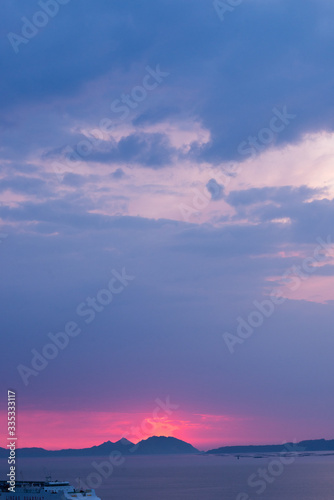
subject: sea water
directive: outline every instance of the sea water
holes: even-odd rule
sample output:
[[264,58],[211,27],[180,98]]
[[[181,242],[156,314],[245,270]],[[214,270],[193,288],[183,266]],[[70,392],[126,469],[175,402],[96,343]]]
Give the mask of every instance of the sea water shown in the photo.
[[[320,456],[298,457],[282,465],[277,457],[241,457],[238,461],[237,457],[226,457],[198,455],[196,456],[125,456],[122,464],[114,467],[111,473],[105,468],[105,478],[100,475],[99,486],[96,491],[102,500],[254,500],[334,500],[334,456]],[[98,480],[98,475],[89,476],[96,471],[94,463],[99,465],[109,459],[105,457],[60,458],[20,458],[17,464],[17,479],[34,480],[42,480],[51,473],[52,479],[65,480],[78,487],[78,477],[82,483]],[[0,459],[1,478],[5,478],[7,467],[6,460]],[[261,473],[266,479],[260,478]]]

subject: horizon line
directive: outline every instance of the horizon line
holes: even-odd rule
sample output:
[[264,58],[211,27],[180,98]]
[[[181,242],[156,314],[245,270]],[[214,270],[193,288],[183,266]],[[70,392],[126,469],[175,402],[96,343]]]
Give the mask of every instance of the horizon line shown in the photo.
[[[86,447],[78,448],[70,448],[48,449],[41,446],[27,446],[19,448],[16,448],[17,451],[21,450],[32,449],[40,449],[51,452],[56,451],[63,451],[74,450],[79,451],[92,448],[101,446],[108,443],[115,444],[120,443],[123,439],[136,446],[140,443],[147,440],[155,437],[158,438],[172,438],[192,446],[199,451],[204,451],[197,448],[190,443],[174,436],[152,435],[145,439],[143,439],[135,443],[123,437],[114,442],[110,440],[105,441],[99,444]],[[280,443],[256,444],[248,444],[222,445],[211,448],[206,451],[214,450],[222,448],[241,448],[273,446],[283,446],[286,444],[299,444],[305,442],[326,441],[324,442],[334,441],[334,436],[332,439],[320,438],[308,439],[304,439],[300,441],[287,441]],[[2,449],[6,450],[6,447],[0,447]]]

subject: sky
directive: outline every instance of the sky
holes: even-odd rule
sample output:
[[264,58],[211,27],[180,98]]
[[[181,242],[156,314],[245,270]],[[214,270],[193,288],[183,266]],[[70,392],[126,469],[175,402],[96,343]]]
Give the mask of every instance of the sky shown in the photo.
[[185,0],[61,0],[0,2],[0,55],[2,74],[0,85],[0,234],[1,366],[0,426],[6,433],[7,389],[16,390],[18,446],[40,446],[50,449],[86,447],[124,436],[135,442],[153,435],[172,435],[203,449],[232,444],[271,443],[333,437],[333,420],[334,206],[334,119],[333,108],[334,6],[331,0],[252,0],[236,2]]

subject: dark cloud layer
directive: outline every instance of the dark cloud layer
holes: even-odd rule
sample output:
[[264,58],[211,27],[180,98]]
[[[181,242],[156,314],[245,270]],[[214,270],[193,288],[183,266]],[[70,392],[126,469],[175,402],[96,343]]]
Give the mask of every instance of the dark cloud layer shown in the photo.
[[1,82],[0,104],[12,119],[17,106],[31,106],[37,102],[53,107],[60,97],[73,102],[88,83],[103,78],[109,79],[110,85],[94,98],[99,102],[95,112],[87,102],[84,109],[72,109],[73,116],[84,114],[97,123],[110,112],[110,102],[141,82],[148,63],[153,67],[160,63],[161,69],[170,73],[161,99],[158,92],[151,102],[135,112],[134,123],[159,123],[176,113],[198,120],[211,132],[212,142],[205,147],[193,146],[193,158],[214,161],[233,158],[242,160],[237,147],[250,136],[255,136],[270,123],[274,106],[282,110],[285,105],[296,117],[291,124],[275,135],[274,143],[281,144],[298,140],[304,133],[333,129],[332,89],[333,30],[330,21],[333,17],[333,5],[325,0],[285,0],[266,3],[256,0],[245,2],[236,8],[221,22],[211,3],[202,0],[191,4],[184,0],[161,1],[157,4],[150,0],[141,5],[131,0],[109,2],[98,0],[93,5],[88,2],[71,2],[61,7],[58,14],[26,44],[20,45],[19,53],[15,54],[6,36],[9,30],[20,34],[22,26],[21,16],[31,19],[36,11],[32,4],[16,2],[15,6],[7,0],[2,3],[1,30],[3,34],[0,50],[5,78]]

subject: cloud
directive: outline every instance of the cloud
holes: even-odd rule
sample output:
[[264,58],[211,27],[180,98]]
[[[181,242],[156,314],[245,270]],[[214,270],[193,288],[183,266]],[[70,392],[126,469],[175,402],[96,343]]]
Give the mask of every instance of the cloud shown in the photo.
[[324,188],[311,188],[304,186],[297,188],[289,186],[277,187],[255,188],[230,192],[225,200],[237,210],[232,219],[237,224],[241,219],[253,223],[260,224],[260,227],[267,227],[270,232],[276,223],[279,227],[273,231],[280,238],[297,243],[315,242],[320,237],[325,237],[332,234],[331,221],[334,215],[334,200],[323,197],[326,192]]
[[134,126],[140,127],[148,124],[151,125],[157,124],[166,121],[170,118],[174,118],[182,113],[182,109],[180,107],[176,107],[172,105],[168,107],[164,107],[163,103],[158,107],[149,109],[144,112],[139,114],[132,122]]
[[86,179],[81,175],[70,173],[66,173],[63,178],[62,183],[69,186],[74,187],[78,187],[84,185],[87,181],[87,179]]
[[224,198],[224,186],[219,184],[214,178],[210,179],[206,185],[207,188],[211,195],[211,199],[214,200],[219,200],[223,198]]
[[4,178],[0,180],[0,192],[8,190],[15,192],[27,194],[33,194],[38,196],[43,194],[45,195],[48,191],[46,183],[42,179],[35,177],[28,177],[19,175],[15,177],[10,177]]
[[175,150],[170,144],[166,135],[158,133],[135,133],[121,139],[116,143],[111,145],[110,151],[102,152],[94,152],[88,157],[88,161],[93,161],[103,163],[134,163],[147,168],[158,169],[168,165],[172,162]]
[[[26,45],[22,45],[19,54],[14,53],[6,37],[1,40],[0,53],[6,78],[1,81],[0,104],[15,123],[19,115],[14,115],[11,110],[27,109],[23,120],[36,121],[33,116],[36,102],[53,105],[59,100],[65,100],[71,116],[68,124],[63,117],[57,116],[59,136],[79,121],[85,120],[98,124],[102,118],[110,117],[110,102],[142,81],[147,64],[159,65],[171,75],[165,84],[133,113],[132,122],[135,126],[160,123],[183,116],[199,122],[210,132],[211,140],[207,145],[194,144],[191,153],[193,161],[217,162],[231,159],[244,161],[238,150],[239,144],[250,136],[254,136],[271,121],[273,107],[285,107],[297,117],[282,133],[276,134],[272,147],[298,141],[306,133],[333,129],[333,114],[328,103],[331,99],[331,90],[327,83],[333,79],[333,69],[330,62],[333,58],[332,32],[329,26],[334,6],[325,0],[311,0],[306,3],[284,0],[264,6],[262,2],[250,1],[231,12],[226,23],[221,22],[212,5],[201,0],[190,8],[185,0],[162,1],[157,5],[151,0],[140,6],[131,0],[111,4],[103,0],[97,0],[94,6],[84,0],[79,4],[72,2],[61,7],[61,12]],[[3,3],[2,30],[5,34],[10,30],[19,33],[22,27],[21,15],[31,19],[35,11],[28,5],[12,5],[6,0]],[[17,77],[17,67],[31,85],[23,84],[24,79]],[[40,141],[48,132],[41,129]],[[162,158],[157,162],[152,159],[152,164],[161,165]],[[164,38],[169,38],[169,44],[161,44]],[[48,64],[52,53],[52,65]]]
[[303,202],[315,196],[323,193],[323,189],[316,189],[306,186],[302,186],[297,188],[289,186],[285,186],[281,187],[275,187],[253,188],[245,190],[231,191],[225,200],[231,205],[235,207],[242,206],[247,206],[262,203],[269,201],[273,203],[286,204]]
[[121,168],[119,168],[114,171],[114,172],[110,174],[113,179],[120,179],[124,178],[126,174],[125,173]]

